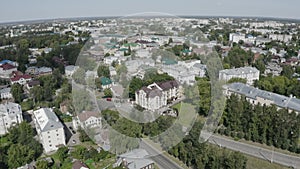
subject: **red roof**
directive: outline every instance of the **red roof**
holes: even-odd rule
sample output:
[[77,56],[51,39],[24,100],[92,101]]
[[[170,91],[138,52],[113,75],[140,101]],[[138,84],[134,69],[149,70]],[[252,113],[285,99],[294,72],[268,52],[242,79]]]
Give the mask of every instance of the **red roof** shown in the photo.
[[84,168],[88,168],[88,166],[82,162],[77,160],[73,163],[72,168],[73,169],[79,169]]
[[19,76],[23,75],[23,73],[19,71],[13,71],[12,73],[15,78],[15,76]]
[[31,79],[31,76],[27,74],[23,74],[25,75],[16,76],[10,79],[12,81],[18,81],[22,78],[27,79]]
[[8,70],[16,68],[16,67],[10,64],[6,64],[8,63],[5,64],[0,66],[1,68],[2,66],[3,70]]

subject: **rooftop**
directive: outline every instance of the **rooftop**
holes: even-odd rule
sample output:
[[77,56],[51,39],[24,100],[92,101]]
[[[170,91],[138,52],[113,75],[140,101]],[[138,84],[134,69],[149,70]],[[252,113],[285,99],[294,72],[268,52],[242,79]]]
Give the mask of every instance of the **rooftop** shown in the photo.
[[15,116],[17,114],[22,114],[21,106],[19,104],[10,102],[6,102],[8,103],[0,104],[0,115],[13,116]]
[[42,108],[33,112],[34,115],[38,125],[42,132],[49,131],[61,128],[63,128],[63,127],[62,123],[61,123],[56,115],[53,111],[52,109],[48,108]]
[[105,86],[105,85],[109,85],[113,83],[112,82],[109,78],[105,77],[102,77],[100,78],[101,84]]
[[242,83],[234,83],[224,86],[226,88],[230,91],[243,95],[244,95],[249,98],[255,99],[258,97],[272,101],[275,105],[282,108],[286,108],[294,110],[298,112],[300,112],[300,99],[295,98],[293,97],[289,97],[266,91],[255,88]]
[[100,117],[100,113],[96,112],[89,111],[85,111],[79,114],[78,115],[79,120],[82,122],[83,122],[90,118],[90,117],[94,117],[99,118]]

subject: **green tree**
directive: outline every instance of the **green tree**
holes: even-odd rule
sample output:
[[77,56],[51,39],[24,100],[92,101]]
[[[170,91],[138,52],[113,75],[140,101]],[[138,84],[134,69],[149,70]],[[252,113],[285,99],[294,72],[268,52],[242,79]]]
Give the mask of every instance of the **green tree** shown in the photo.
[[112,89],[106,88],[108,89],[104,89],[104,93],[105,97],[111,98],[113,95],[112,91],[110,90]]
[[288,65],[287,65],[283,66],[283,68],[281,74],[281,75],[286,77],[290,79],[290,77],[291,79],[294,73],[294,71],[292,67],[293,66]]
[[241,78],[231,78],[230,81],[229,79],[227,83],[236,83],[237,82],[246,84],[247,83],[247,79]]
[[40,160],[38,161],[37,161],[36,165],[36,169],[50,169],[48,162],[44,160]]
[[105,65],[99,65],[99,66],[97,70],[98,76],[101,77],[105,77],[110,78],[110,74],[109,67]]
[[11,146],[8,150],[8,166],[11,168],[16,168],[24,165],[29,163],[34,160],[34,154],[35,154],[34,150],[30,149],[30,147],[25,145],[17,144],[13,146]]
[[68,147],[60,147],[57,151],[56,153],[58,157],[58,158],[60,161],[61,162],[65,161],[68,156],[68,150],[69,152]]
[[24,93],[22,86],[20,84],[16,83],[17,84],[13,84],[11,87],[11,92],[13,97],[15,101],[15,102],[20,103],[22,102],[23,98],[23,91]]
[[85,70],[81,68],[78,68],[74,73],[72,76],[73,80],[77,83],[81,84],[85,84]]

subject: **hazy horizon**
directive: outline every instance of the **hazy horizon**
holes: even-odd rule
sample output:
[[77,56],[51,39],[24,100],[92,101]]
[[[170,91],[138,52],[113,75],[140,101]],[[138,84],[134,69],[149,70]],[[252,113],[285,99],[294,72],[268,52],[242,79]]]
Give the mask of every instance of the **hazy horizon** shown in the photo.
[[159,0],[145,1],[132,0],[130,1],[108,1],[102,2],[98,0],[89,0],[85,1],[71,0],[65,0],[61,1],[57,0],[49,1],[29,0],[25,1],[11,0],[4,0],[1,5],[0,18],[0,23],[15,22],[37,20],[55,19],[66,18],[105,17],[124,16],[137,13],[150,12],[164,13],[179,16],[214,16],[237,17],[255,17],[272,18],[295,19],[300,19],[300,11],[296,8],[300,5],[300,1],[294,0],[289,0],[287,3],[279,0],[266,0],[262,1],[256,0],[249,1],[241,0],[212,0],[208,1],[200,0],[194,0],[174,2],[170,0],[158,1]]

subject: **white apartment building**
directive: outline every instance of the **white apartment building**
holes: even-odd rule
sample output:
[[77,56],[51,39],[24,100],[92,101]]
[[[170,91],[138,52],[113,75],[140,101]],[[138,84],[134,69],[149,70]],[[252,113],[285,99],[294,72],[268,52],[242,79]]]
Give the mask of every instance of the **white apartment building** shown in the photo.
[[34,121],[37,132],[37,133],[42,144],[45,152],[48,153],[54,151],[55,151],[61,146],[67,145],[66,144],[66,140],[65,135],[64,128],[62,124],[59,120],[55,113],[54,113],[52,109],[48,108],[42,108],[33,112],[33,121]]
[[242,78],[247,80],[247,84],[251,85],[253,84],[255,80],[259,80],[259,76],[260,74],[259,70],[258,70],[254,67],[240,67],[242,68],[229,69],[221,70],[219,73],[219,80],[222,80],[227,81],[233,78]]
[[180,84],[194,85],[196,81],[195,78],[196,77],[205,77],[206,70],[206,66],[202,64],[201,64],[200,60],[193,60],[191,61],[179,61],[178,64],[170,65],[163,65],[161,71],[166,73],[173,77],[178,81],[180,82]]
[[0,104],[0,135],[4,135],[4,134],[8,133],[8,129],[13,126],[22,122],[23,121],[22,112],[21,106],[18,104],[10,102],[6,102],[8,103]]
[[154,111],[159,109],[168,104],[168,101],[173,101],[179,99],[182,95],[181,88],[178,82],[174,80],[170,81],[158,83],[154,83],[150,85],[143,87],[135,93],[135,103],[146,109]]
[[246,37],[245,39],[245,34],[239,33],[230,33],[229,38],[230,41],[237,43],[242,40],[243,41],[245,41]]

